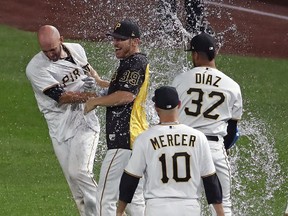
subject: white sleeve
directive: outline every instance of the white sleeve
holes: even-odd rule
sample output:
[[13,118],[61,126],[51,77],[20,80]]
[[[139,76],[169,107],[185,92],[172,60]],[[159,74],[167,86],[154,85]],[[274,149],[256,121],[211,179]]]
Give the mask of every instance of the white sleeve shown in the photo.
[[130,174],[138,177],[142,177],[146,167],[146,161],[144,152],[145,142],[143,138],[143,136],[141,140],[141,135],[139,135],[136,139],[133,145],[133,147],[132,154],[127,166],[126,165],[125,171],[126,171]]
[[232,119],[239,120],[241,119],[243,113],[243,109],[242,98],[240,87],[239,86],[239,90],[236,92],[235,99],[232,109]]
[[179,80],[179,75],[177,75],[172,82],[172,84],[171,85],[177,89],[179,85],[180,84],[178,80]]
[[35,88],[42,92],[47,89],[55,85],[59,84],[59,83],[51,74],[47,72],[47,68],[50,66],[47,63],[39,61],[37,61],[37,58],[33,58],[29,63],[26,68],[26,74],[28,79],[29,79],[33,86]]
[[201,162],[200,163],[201,167],[200,172],[201,177],[208,176],[216,172],[211,152],[208,141],[204,134],[201,134],[203,135],[199,136],[201,144],[200,157]]

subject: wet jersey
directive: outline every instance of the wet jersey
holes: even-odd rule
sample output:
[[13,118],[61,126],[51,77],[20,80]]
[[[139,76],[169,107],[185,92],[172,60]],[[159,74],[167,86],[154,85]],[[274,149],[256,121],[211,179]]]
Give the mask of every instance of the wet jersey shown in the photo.
[[98,119],[94,111],[84,116],[84,104],[66,104],[60,105],[53,99],[43,93],[46,90],[54,86],[59,85],[64,88],[65,91],[83,91],[82,87],[83,83],[82,79],[86,77],[83,67],[87,64],[87,58],[84,49],[80,44],[72,43],[62,43],[69,52],[73,59],[74,63],[63,59],[60,59],[56,62],[49,60],[47,56],[42,51],[34,56],[27,66],[26,70],[26,74],[31,83],[39,109],[44,116],[48,124],[49,132],[51,137],[56,138],[58,142],[62,142],[74,136],[79,125],[86,124],[92,129],[96,131],[100,131]]
[[136,96],[133,102],[124,105],[107,107],[106,112],[106,137],[108,149],[122,148],[127,149],[132,149],[132,144],[136,136],[137,136],[149,126],[146,119],[145,102],[147,97],[149,74],[149,64],[146,55],[139,53],[137,53],[121,61],[117,71],[113,74],[108,91],[108,95],[119,90],[124,91],[128,91],[132,93]]
[[232,119],[239,120],[242,115],[242,99],[240,87],[235,81],[220,71],[214,68],[204,67],[195,67],[193,69],[178,75],[174,80],[172,84],[177,90],[181,103],[181,107],[179,111],[179,121],[182,123],[200,130],[206,135],[220,135],[224,137],[227,133],[227,120]]

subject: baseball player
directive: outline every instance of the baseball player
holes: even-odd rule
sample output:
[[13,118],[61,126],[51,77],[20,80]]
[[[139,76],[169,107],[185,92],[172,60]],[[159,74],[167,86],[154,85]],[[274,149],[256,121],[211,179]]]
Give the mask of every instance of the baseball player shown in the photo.
[[205,134],[209,142],[210,147],[217,174],[221,184],[223,192],[223,205],[225,212],[225,216],[232,216],[231,207],[231,200],[230,196],[231,178],[230,167],[226,152],[235,142],[237,134],[237,123],[242,115],[242,100],[241,91],[239,85],[229,77],[217,69],[215,63],[216,48],[214,38],[207,33],[202,33],[192,38],[188,51],[192,51],[192,59],[194,68],[184,73],[178,75],[174,80],[172,85],[177,88],[182,105],[180,109],[179,121],[182,123],[199,130]]
[[87,73],[95,77],[97,81],[102,87],[106,87],[110,83],[101,80],[95,70],[88,64],[86,55],[84,49],[80,44],[72,43],[64,43],[63,38],[54,26],[46,25],[40,28],[38,32],[38,41],[42,51],[34,56],[27,66],[26,70],[26,74],[31,83],[39,109],[46,119],[54,150],[73,196],[81,216],[96,215],[96,183],[93,178],[93,165],[99,137],[99,125],[97,116],[92,112],[85,116],[83,114],[84,107],[83,103],[91,96],[98,96],[89,90],[94,91],[95,85],[95,79],[87,76]]
[[[132,144],[136,136],[148,127],[145,109],[145,103],[148,91],[149,71],[149,63],[146,55],[140,52],[140,30],[138,25],[130,20],[126,19],[116,23],[113,32],[106,34],[113,38],[113,43],[115,50],[115,55],[120,61],[119,66],[111,78],[111,82],[106,96],[89,99],[85,104],[85,114],[99,106],[106,106],[106,141],[108,149],[101,167],[98,188],[97,213],[101,216],[115,216],[116,212],[116,206],[119,194],[119,184],[122,173],[131,155]],[[145,206],[141,182],[132,202],[127,209],[129,215],[136,216],[143,216]]]
[[222,193],[220,184],[216,174],[207,139],[204,134],[199,131],[178,122],[178,111],[180,103],[177,91],[174,87],[164,86],[155,90],[155,95],[152,99],[155,103],[155,107],[160,119],[160,123],[147,130],[138,136],[135,141],[132,155],[123,173],[120,184],[120,193],[117,211],[117,216],[122,216],[126,206],[131,200],[140,178],[145,177],[144,195],[146,202],[145,216],[163,216],[200,216],[200,210],[199,199],[201,195],[202,187],[202,181],[204,186],[208,203],[213,204],[218,216],[224,216],[222,204]]

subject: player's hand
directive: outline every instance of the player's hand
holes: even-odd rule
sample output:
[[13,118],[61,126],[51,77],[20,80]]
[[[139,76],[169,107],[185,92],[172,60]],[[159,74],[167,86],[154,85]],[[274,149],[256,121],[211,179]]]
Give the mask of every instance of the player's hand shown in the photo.
[[95,105],[95,98],[89,98],[86,102],[84,108],[84,115],[85,115],[89,112],[91,111],[97,107],[97,105]]
[[102,89],[98,92],[99,97],[100,96],[103,96],[108,95],[108,88],[104,88]]
[[105,80],[103,80],[101,79],[98,83],[99,86],[103,88],[108,88],[110,84],[110,82]]
[[96,80],[97,83],[100,87],[105,88],[109,87],[110,83],[109,81],[101,79],[97,72],[96,71],[96,70],[91,67],[92,66],[88,64],[84,67],[86,68],[85,73],[87,76],[92,77]]
[[87,76],[87,77],[81,80],[85,83],[83,85],[84,91],[85,92],[95,92],[96,88],[96,83],[94,78],[92,77]]

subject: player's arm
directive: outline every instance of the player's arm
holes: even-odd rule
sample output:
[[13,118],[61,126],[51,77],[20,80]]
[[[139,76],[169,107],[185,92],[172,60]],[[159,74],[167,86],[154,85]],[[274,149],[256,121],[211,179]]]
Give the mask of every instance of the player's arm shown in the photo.
[[107,106],[105,107],[114,106],[118,106],[130,103],[134,100],[136,96],[132,93],[128,91],[117,91],[113,93],[108,95],[106,95],[101,97],[91,98],[85,103],[85,108],[84,112],[87,113],[91,111],[97,107],[98,106]]
[[64,92],[59,99],[59,104],[63,104],[78,103],[82,103],[86,102],[89,98],[93,98],[98,96],[97,95],[96,93],[88,92]]
[[217,216],[224,216],[224,212],[222,204],[222,190],[220,182],[216,174],[216,173],[213,174],[208,176],[202,177],[204,187],[207,200],[208,204],[212,204],[217,214]]
[[217,214],[217,216],[225,216],[223,206],[222,204],[213,204],[213,206]]
[[93,97],[97,97],[96,93],[86,92],[65,92],[64,88],[59,85],[56,85],[43,91],[43,93],[53,99],[60,104],[75,103],[82,103],[86,102],[89,98]]
[[116,216],[122,216],[126,215],[124,214],[126,206],[127,206],[127,203],[123,201],[119,200],[118,199],[116,214]]
[[224,138],[224,143],[226,151],[227,150],[229,149],[235,144],[239,137],[238,128],[237,130],[237,125],[238,121],[236,120],[230,119],[229,121],[228,119],[227,134]]
[[109,87],[110,83],[111,82],[101,79],[100,77],[96,70],[88,63],[88,64],[83,67],[83,68],[87,75],[93,77],[97,83],[100,87],[105,88]]
[[119,192],[119,199],[117,209],[117,216],[122,216],[124,212],[127,205],[127,203],[131,203],[132,199],[138,185],[140,178],[140,177],[133,176],[128,173],[124,170],[120,181]]

